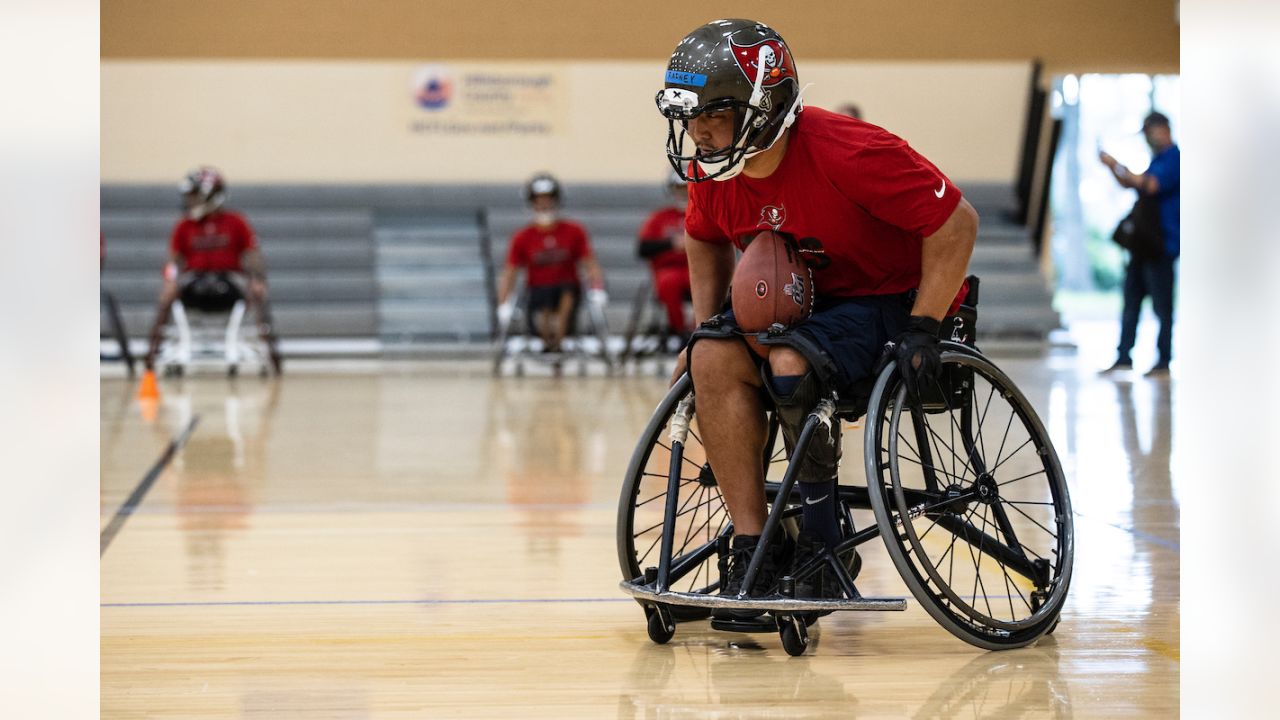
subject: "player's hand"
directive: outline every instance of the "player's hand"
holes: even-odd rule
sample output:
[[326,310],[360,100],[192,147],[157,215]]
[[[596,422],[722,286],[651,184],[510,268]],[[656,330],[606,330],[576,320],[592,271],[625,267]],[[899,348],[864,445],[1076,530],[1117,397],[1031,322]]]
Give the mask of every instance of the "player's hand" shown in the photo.
[[911,316],[907,328],[892,341],[892,352],[900,373],[907,388],[914,398],[919,399],[921,389],[929,387],[939,379],[942,368],[938,335],[940,327],[939,321],[927,317]]
[[607,291],[602,288],[593,288],[587,291],[588,302],[598,307],[604,307],[608,302],[608,296]]
[[1117,163],[1116,159],[1111,155],[1103,151],[1099,151],[1099,158],[1101,162],[1110,168],[1114,168]]
[[258,278],[253,278],[250,280],[249,287],[250,295],[254,298],[260,300],[266,296],[266,284],[264,279]]
[[509,324],[514,314],[514,300],[510,300],[498,306],[496,310],[499,325],[504,327]]

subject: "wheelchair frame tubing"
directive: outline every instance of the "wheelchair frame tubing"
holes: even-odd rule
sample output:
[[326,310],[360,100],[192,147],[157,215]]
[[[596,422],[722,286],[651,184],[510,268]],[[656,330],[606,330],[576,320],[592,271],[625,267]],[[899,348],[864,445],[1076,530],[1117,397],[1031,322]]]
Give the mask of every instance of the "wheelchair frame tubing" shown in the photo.
[[690,392],[677,406],[672,417],[670,434],[671,452],[658,571],[655,589],[659,592],[666,592],[669,586],[676,517],[678,510],[680,479],[680,468],[683,461],[683,448],[692,416],[694,395]]
[[767,518],[743,581],[742,589],[738,597],[745,598],[749,596],[757,576],[770,540],[779,527],[789,498],[797,478],[802,462],[796,462],[794,458],[804,458],[813,435],[819,425],[833,423],[834,405],[829,399],[823,399],[808,416],[790,456],[791,460],[781,482],[773,505]]

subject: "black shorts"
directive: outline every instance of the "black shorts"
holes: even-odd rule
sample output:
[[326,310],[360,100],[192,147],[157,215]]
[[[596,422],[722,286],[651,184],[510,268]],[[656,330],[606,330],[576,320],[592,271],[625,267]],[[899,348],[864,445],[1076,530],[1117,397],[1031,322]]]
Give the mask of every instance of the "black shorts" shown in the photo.
[[[833,299],[820,303],[810,317],[770,343],[793,347],[805,357],[824,383],[831,386],[842,395],[849,393],[854,385],[870,378],[876,367],[885,344],[906,328],[912,307],[910,298],[905,294]],[[736,331],[732,309],[722,315],[729,330]],[[752,352],[757,364],[763,364],[764,360]]]
[[178,297],[187,309],[208,312],[227,312],[239,301],[246,298],[248,294],[248,282],[243,274],[231,271],[186,271],[177,277]]
[[528,311],[533,313],[545,310],[553,310],[559,307],[563,294],[567,292],[572,293],[576,307],[581,287],[576,283],[565,283],[556,285],[529,288],[529,300]]

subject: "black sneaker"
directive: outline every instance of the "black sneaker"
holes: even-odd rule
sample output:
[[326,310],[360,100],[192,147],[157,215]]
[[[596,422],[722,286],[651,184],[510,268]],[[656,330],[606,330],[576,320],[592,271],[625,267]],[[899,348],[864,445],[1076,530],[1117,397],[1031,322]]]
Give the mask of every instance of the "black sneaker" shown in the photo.
[[1133,369],[1133,365],[1131,361],[1126,359],[1119,359],[1109,367],[1099,372],[1100,375],[1106,375],[1121,372],[1131,371]]
[[[796,596],[800,598],[817,599],[841,599],[844,595],[843,588],[834,572],[826,566],[802,579],[796,578]],[[792,567],[795,571],[827,549],[825,543],[816,536],[802,530],[797,539]],[[856,579],[861,567],[861,559],[856,549],[850,551],[843,559],[851,577]]]
[[[719,594],[723,597],[735,597],[741,592],[746,573],[759,541],[759,537],[739,535],[732,539],[729,553],[720,559],[720,563],[728,563],[723,572],[725,580]],[[767,594],[776,590],[777,580],[781,569],[785,567],[789,548],[786,542],[775,542],[763,559],[754,584],[755,595]],[[757,617],[762,611],[746,609],[739,610],[720,608],[713,611],[713,617],[742,619]]]

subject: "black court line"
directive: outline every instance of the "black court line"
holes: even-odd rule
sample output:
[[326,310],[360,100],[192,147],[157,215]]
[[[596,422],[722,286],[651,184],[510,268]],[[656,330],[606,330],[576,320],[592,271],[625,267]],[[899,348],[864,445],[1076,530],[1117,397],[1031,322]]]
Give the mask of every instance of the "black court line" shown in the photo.
[[100,538],[100,557],[104,554],[109,545],[128,519],[142,502],[149,490],[176,453],[185,443],[190,436],[198,422],[199,416],[195,415],[181,433],[172,439],[162,454],[144,476],[102,532]]

